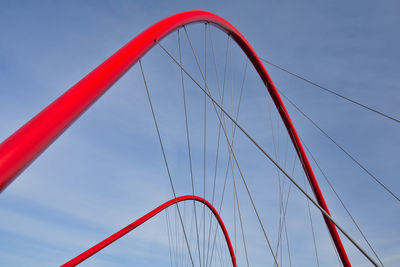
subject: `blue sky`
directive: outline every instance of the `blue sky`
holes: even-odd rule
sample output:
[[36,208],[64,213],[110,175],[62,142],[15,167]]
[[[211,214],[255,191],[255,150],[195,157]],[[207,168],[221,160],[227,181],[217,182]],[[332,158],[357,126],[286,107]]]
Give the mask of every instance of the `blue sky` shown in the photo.
[[[187,1],[43,1],[38,3],[20,1],[3,3],[0,12],[0,141],[4,139],[117,50],[147,27],[167,16],[186,10],[200,9],[213,12],[225,18],[238,28],[249,41],[259,55],[372,107],[400,119],[399,34],[400,21],[397,12],[399,6],[396,1],[315,2],[311,1],[231,1],[227,2],[205,1],[194,3]],[[172,196],[152,122],[138,65],[129,72],[0,195],[0,266],[50,266],[61,264],[147,212]],[[400,157],[400,128],[397,124],[325,93],[279,71],[266,66],[277,87],[290,97],[325,130],[395,191],[400,195],[400,186],[397,169]],[[386,266],[399,265],[400,239],[398,235],[400,229],[399,204],[378,187],[294,109],[287,103],[288,110],[300,135],[309,146],[376,248]],[[187,169],[179,167],[187,161],[183,132],[176,129],[183,126],[182,113],[171,104],[182,99],[170,93],[179,82],[179,73],[159,49],[155,49],[142,60],[160,117],[160,124],[179,194],[190,194]],[[169,264],[165,218],[162,214],[87,262],[88,266],[133,265],[157,266]],[[246,173],[253,177],[249,183],[259,204],[265,207],[262,215],[271,232],[278,221],[269,221],[268,216],[276,211],[275,201],[260,188],[277,186],[275,171],[242,137],[238,135],[238,146]],[[251,68],[245,104],[260,104],[260,109],[244,111],[240,121],[272,153],[272,142],[262,133],[269,131],[268,124],[261,126],[256,115],[262,113],[265,91]],[[293,194],[288,213],[291,217],[292,237],[299,244],[294,255],[301,267],[313,257],[312,243],[302,243],[304,208],[296,205],[305,199],[298,193]],[[255,219],[242,187],[243,212],[248,218],[248,242],[252,252],[251,262],[255,265],[270,263],[271,258],[257,228]],[[324,266],[336,266],[337,262],[324,226],[317,211],[313,209],[320,252]],[[358,239],[358,234],[326,184],[318,177],[333,215]],[[202,93],[195,91],[188,98],[194,118],[201,115]],[[194,160],[201,162],[201,131],[193,130]],[[351,261],[359,266],[368,266],[367,262],[345,241]],[[176,54],[175,36],[165,39],[165,44]],[[201,165],[195,163],[195,177],[201,177]],[[192,120],[193,129],[202,128],[201,121]],[[239,74],[244,65],[242,59],[234,68]],[[201,37],[194,37],[196,48],[201,49]],[[224,52],[223,43],[217,52],[221,58]],[[197,89],[187,80],[188,91]],[[189,29],[194,36],[199,25]],[[217,130],[209,128],[210,137]],[[267,173],[268,181],[259,173]],[[233,54],[240,58],[237,48]],[[210,146],[216,140],[209,138]],[[227,211],[228,225],[231,214]]]

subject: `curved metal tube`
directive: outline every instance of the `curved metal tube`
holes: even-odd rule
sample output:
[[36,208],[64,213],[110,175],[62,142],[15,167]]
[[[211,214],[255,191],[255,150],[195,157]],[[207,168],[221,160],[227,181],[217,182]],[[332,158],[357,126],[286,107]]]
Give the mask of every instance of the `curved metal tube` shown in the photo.
[[[240,32],[226,20],[212,13],[203,11],[187,11],[166,18],[150,27],[137,36],[52,103],[23,126],[0,145],[0,192],[11,182],[84,112],[133,65],[148,51],[156,44],[154,40],[160,40],[181,26],[198,22],[207,22],[213,24],[231,36],[234,41],[239,45],[252,63],[265,85],[279,112],[298,155],[318,203],[326,212],[330,214],[312,169],[294,126],[278,92],[264,66],[251,46]],[[344,267],[351,266],[336,228],[334,224],[324,216],[325,222],[331,235]]]
[[232,245],[228,233],[224,224],[220,216],[215,208],[206,200],[200,197],[191,195],[184,195],[186,196],[181,196],[168,201],[127,226],[114,234],[110,236],[66,263],[61,266],[66,267],[75,266],[79,264],[85,260],[101,250],[114,242],[145,222],[167,208],[172,205],[179,202],[183,201],[192,200],[200,202],[207,206],[214,215],[218,222],[221,229],[223,233],[228,247],[232,262],[232,266],[236,267],[236,259]]

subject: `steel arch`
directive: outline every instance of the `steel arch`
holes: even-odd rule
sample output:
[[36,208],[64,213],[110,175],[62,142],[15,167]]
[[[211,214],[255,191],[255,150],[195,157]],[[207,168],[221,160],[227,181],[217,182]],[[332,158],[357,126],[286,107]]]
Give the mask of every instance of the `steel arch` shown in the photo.
[[[0,191],[3,190],[59,136],[126,72],[131,67],[156,44],[156,40],[160,40],[181,26],[193,23],[202,22],[211,23],[231,36],[244,52],[252,63],[266,87],[278,110],[288,132],[319,205],[329,214],[330,213],[301,142],[288,113],[277,90],[264,66],[253,49],[245,38],[234,26],[224,19],[212,13],[204,11],[188,11],[173,15],[158,22],[147,29],[133,39],[48,106],[8,138],[0,146]],[[324,215],[325,222],[344,266],[351,266],[335,225]]]
[[220,227],[223,232],[229,251],[233,267],[236,267],[236,259],[231,241],[229,235],[223,222],[220,216],[215,208],[206,200],[198,196],[190,195],[185,195],[170,200],[161,205],[145,215],[135,221],[119,231],[110,236],[66,263],[60,267],[66,267],[75,266],[79,264],[85,260],[109,245],[117,240],[127,234],[134,229],[153,217],[170,206],[183,201],[187,201],[191,200],[195,201],[200,202],[207,206],[214,215],[217,220]]

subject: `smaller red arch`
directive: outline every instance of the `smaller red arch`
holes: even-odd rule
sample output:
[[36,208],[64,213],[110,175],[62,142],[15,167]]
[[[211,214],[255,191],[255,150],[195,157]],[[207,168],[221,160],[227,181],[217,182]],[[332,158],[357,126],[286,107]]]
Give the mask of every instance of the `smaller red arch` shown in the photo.
[[174,204],[182,201],[193,200],[202,203],[207,206],[214,215],[218,222],[220,227],[223,232],[229,251],[231,258],[233,267],[236,267],[236,259],[230,238],[225,226],[219,214],[215,208],[206,200],[198,196],[190,195],[185,195],[170,200],[161,205],[117,232],[100,242],[84,252],[69,261],[60,267],[66,267],[75,266],[79,264],[85,260],[122,237],[127,234],[134,229],[153,217],[170,206]]

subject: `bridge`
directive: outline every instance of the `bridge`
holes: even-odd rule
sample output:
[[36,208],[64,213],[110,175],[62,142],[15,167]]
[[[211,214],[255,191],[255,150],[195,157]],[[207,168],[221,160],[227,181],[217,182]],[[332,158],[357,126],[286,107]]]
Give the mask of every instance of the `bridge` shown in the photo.
[[[236,258],[239,253],[244,264],[250,265],[251,260],[246,245],[252,241],[246,235],[246,217],[252,209],[252,220],[259,228],[258,235],[264,239],[265,253],[276,266],[291,264],[290,248],[286,215],[291,190],[301,195],[306,205],[304,210],[308,215],[313,234],[309,238],[314,247],[317,263],[319,259],[311,210],[311,206],[321,214],[342,266],[351,266],[342,238],[375,266],[383,265],[379,256],[357,222],[351,214],[307,146],[298,134],[285,105],[284,100],[309,121],[371,179],[385,194],[396,202],[400,200],[395,192],[317,124],[288,97],[275,86],[264,64],[268,64],[317,87],[334,96],[349,102],[372,114],[396,124],[400,121],[396,118],[302,77],[259,56],[242,34],[230,23],[217,15],[203,11],[189,11],[170,16],[143,31],[0,144],[0,190],[5,190],[37,158],[133,66],[137,66],[148,104],[155,133],[171,194],[172,199],[68,262],[64,266],[73,266],[85,260],[130,232],[165,209],[171,263],[178,265],[205,266],[215,264],[237,266]],[[177,92],[161,92],[159,97],[154,100],[151,80],[153,76],[148,74],[145,55],[156,49],[168,61],[176,76],[173,85],[166,85],[167,89],[180,88]],[[357,228],[368,248],[347,232],[344,225],[331,214],[312,166],[312,162],[320,171]],[[278,230],[273,243],[265,222],[271,213],[262,197],[255,198],[254,190],[263,188],[271,187],[277,196]],[[168,109],[161,113],[163,95],[174,94],[173,99],[180,97],[179,112]],[[174,164],[175,169],[180,167],[180,171],[172,171],[170,160],[171,149],[168,140],[183,148],[178,152],[188,158],[178,158]],[[260,86],[268,93],[259,101],[260,97],[242,102],[244,89],[257,88],[261,94]],[[181,116],[181,134],[176,135],[173,122],[177,116]],[[274,181],[261,182],[259,188],[250,174]],[[240,118],[240,112],[247,118],[257,118],[254,124]],[[223,221],[222,210],[234,218]],[[254,154],[258,159],[253,163],[247,157]],[[224,208],[224,198],[230,198],[228,208]],[[246,212],[242,208],[239,199],[246,202]],[[267,168],[252,166],[256,164],[269,164]],[[187,186],[178,181],[186,178]],[[258,75],[258,84],[251,75]],[[179,205],[181,201],[188,202],[187,206]],[[175,177],[174,172],[183,173]]]

